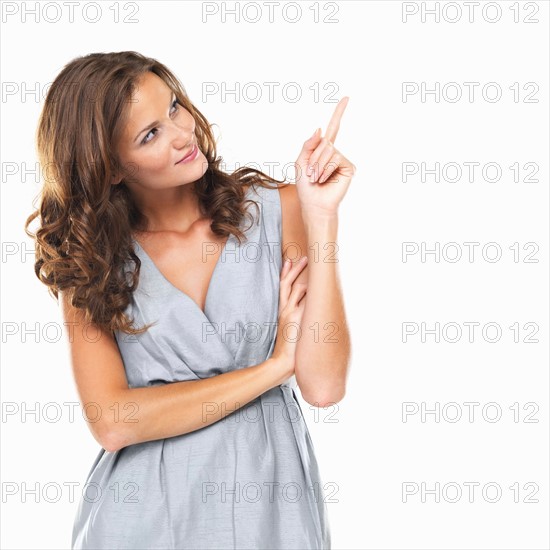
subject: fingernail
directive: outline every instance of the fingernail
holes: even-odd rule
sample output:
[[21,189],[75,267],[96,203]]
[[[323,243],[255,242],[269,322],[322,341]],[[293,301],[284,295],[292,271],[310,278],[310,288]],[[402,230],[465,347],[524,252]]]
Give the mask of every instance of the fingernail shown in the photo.
[[312,139],[318,136],[318,134],[320,130],[320,128],[317,128],[314,133],[311,137],[310,139]]

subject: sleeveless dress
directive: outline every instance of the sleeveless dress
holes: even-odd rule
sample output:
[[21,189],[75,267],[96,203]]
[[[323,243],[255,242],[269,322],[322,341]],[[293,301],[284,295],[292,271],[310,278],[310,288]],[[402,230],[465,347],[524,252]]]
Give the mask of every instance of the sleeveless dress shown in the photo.
[[[330,532],[323,487],[310,435],[295,393],[296,384],[294,376],[214,423],[184,435],[130,445],[112,453],[101,448],[86,479],[73,524],[71,549],[278,549],[330,549]],[[245,196],[258,204],[259,216],[253,204],[244,203],[254,220],[254,225],[246,214],[240,224],[248,240],[241,243],[230,233],[213,272],[206,298],[204,311],[189,297],[170,283],[134,239],[134,250],[142,262],[139,284],[125,313],[134,318],[135,326],[156,322],[147,332],[137,336],[115,333],[130,388],[202,379],[261,363],[271,356],[275,343],[282,258],[282,222],[279,190],[250,186]],[[205,414],[216,410],[215,404],[207,405]],[[120,408],[121,417],[132,415]]]

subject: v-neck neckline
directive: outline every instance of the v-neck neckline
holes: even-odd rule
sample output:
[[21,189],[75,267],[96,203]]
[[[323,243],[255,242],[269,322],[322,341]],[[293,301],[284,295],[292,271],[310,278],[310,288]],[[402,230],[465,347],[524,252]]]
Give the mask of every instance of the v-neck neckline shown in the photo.
[[221,262],[222,257],[230,240],[234,239],[234,235],[230,233],[224,244],[214,267],[206,292],[204,306],[204,311],[192,297],[169,281],[155,263],[150,256],[140,244],[134,236],[131,238],[141,252],[143,256],[168,289],[182,296],[192,303],[196,309],[202,314],[202,316],[208,319],[207,312],[209,298],[211,290]]
[[[222,263],[222,257],[226,250],[228,243],[236,239],[234,234],[230,233],[223,246],[212,273],[207,289],[205,297],[204,310],[200,308],[199,304],[185,292],[178,288],[167,279],[149,255],[132,234],[132,240],[137,246],[138,253],[140,250],[143,257],[153,270],[166,288],[173,293],[181,296],[190,302],[199,313],[205,318],[210,321],[207,312],[209,300],[213,285],[217,276],[219,276],[220,265]],[[249,199],[252,191],[259,195],[258,192],[253,184],[248,184],[245,190],[245,200]]]

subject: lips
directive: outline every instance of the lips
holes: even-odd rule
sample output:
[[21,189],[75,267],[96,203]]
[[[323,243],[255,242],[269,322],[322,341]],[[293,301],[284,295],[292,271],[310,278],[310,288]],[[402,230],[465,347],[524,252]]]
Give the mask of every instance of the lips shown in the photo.
[[194,144],[193,144],[190,149],[188,153],[182,158],[178,161],[175,163],[177,164],[185,160],[190,157],[194,154],[196,145]]

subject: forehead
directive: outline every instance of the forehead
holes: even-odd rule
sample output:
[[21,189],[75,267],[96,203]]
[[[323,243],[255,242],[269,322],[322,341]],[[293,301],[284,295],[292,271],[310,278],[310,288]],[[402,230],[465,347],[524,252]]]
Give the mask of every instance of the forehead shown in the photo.
[[132,105],[143,103],[147,100],[161,99],[171,93],[169,86],[157,75],[152,72],[148,71],[143,73],[136,82],[132,94]]
[[136,134],[146,126],[159,118],[165,110],[168,103],[172,95],[172,91],[168,85],[157,75],[151,72],[146,72],[137,81],[132,93],[129,101],[127,122],[125,127],[124,136],[131,141],[135,138]]

